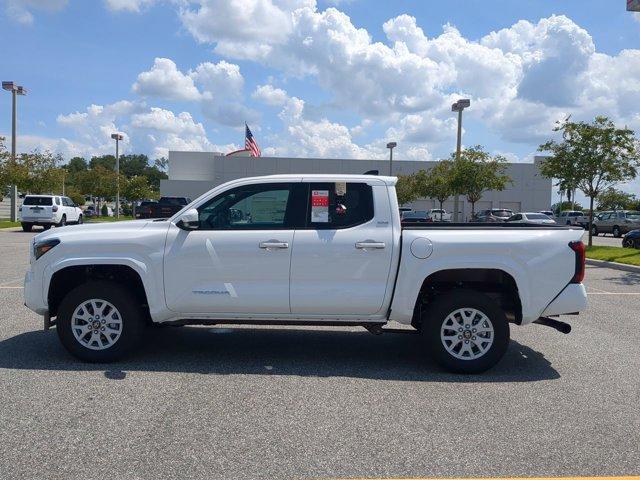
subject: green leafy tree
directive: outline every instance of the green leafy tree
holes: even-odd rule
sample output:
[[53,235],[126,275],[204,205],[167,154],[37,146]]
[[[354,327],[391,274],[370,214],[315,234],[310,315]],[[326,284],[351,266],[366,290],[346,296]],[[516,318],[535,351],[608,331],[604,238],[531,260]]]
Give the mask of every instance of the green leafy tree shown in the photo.
[[439,203],[440,210],[443,204],[450,196],[454,194],[453,183],[453,162],[449,160],[443,160],[438,162],[428,171],[420,170],[414,174],[416,187],[419,196],[429,198],[436,199]]
[[472,207],[472,217],[475,213],[475,205],[487,191],[503,191],[512,180],[506,173],[507,165],[506,159],[499,155],[492,157],[479,145],[478,145],[462,151],[459,160],[452,154],[452,184],[453,193],[464,195]]
[[34,151],[30,153],[23,153],[17,156],[16,161],[12,161],[10,157],[5,160],[1,168],[3,179],[3,183],[8,184],[17,185],[18,189],[25,192],[34,193],[51,193],[61,191],[64,178],[64,170],[59,166],[62,160],[61,156],[55,155],[48,151],[42,153],[38,151]]
[[105,155],[101,156],[96,156],[92,157],[89,163],[89,168],[93,169],[99,166],[105,169],[115,171],[115,164],[116,160],[114,155]]
[[590,200],[589,215],[589,246],[592,246],[592,226],[594,201],[602,192],[618,183],[635,178],[640,161],[637,142],[633,131],[627,128],[617,128],[608,117],[598,116],[592,123],[562,121],[553,130],[562,134],[562,141],[551,140],[539,146],[540,151],[550,152],[552,155],[541,164],[541,173],[549,178],[562,178],[571,168],[574,173],[573,182]]
[[417,199],[419,196],[415,183],[415,177],[412,175],[398,175],[398,181],[396,185],[396,191],[399,205],[404,205],[412,201]]
[[100,208],[101,200],[115,197],[117,189],[117,175],[114,171],[99,165],[98,165],[83,172],[79,172],[76,178],[76,186],[83,194],[92,196],[98,198],[98,208]]
[[597,198],[597,210],[617,210],[630,209],[635,202],[635,195],[610,187],[602,192]]
[[86,160],[82,157],[74,157],[69,160],[65,168],[70,175],[80,172],[88,170],[88,165]]
[[134,176],[124,180],[121,186],[121,193],[127,200],[133,201],[150,198],[156,195],[155,194],[149,185],[146,177],[142,176]]
[[74,186],[70,186],[72,187],[67,187],[65,193],[75,204],[81,206],[85,204],[85,196]]

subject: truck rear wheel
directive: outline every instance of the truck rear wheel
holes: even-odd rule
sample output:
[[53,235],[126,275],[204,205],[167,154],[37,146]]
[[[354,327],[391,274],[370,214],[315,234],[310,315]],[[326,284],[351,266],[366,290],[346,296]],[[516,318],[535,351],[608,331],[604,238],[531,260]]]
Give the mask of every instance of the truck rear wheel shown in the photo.
[[433,359],[444,368],[453,372],[471,374],[480,373],[494,366],[504,355],[508,346],[510,334],[509,325],[504,313],[498,304],[487,295],[471,290],[459,289],[442,294],[433,300],[423,314],[422,325],[422,333]]
[[123,358],[137,343],[144,328],[144,322],[136,298],[119,284],[106,281],[94,281],[76,287],[62,301],[59,308],[56,322],[58,335],[63,346],[73,355],[82,360],[90,362],[110,362]]

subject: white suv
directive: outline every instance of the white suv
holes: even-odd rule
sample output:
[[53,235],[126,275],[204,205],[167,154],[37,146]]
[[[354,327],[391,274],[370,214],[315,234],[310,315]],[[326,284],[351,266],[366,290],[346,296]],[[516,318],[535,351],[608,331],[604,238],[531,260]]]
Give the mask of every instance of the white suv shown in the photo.
[[44,195],[27,195],[25,198],[20,210],[20,219],[23,231],[29,232],[35,224],[41,226],[46,230],[53,225],[58,226],[63,226],[69,223],[75,223],[79,224],[83,223],[83,211],[69,198],[64,196]]

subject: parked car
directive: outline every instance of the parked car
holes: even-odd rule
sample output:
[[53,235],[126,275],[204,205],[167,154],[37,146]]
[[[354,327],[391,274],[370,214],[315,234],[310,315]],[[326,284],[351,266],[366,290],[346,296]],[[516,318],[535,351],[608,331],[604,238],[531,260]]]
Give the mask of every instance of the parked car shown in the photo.
[[149,205],[141,212],[140,216],[135,216],[138,218],[168,218],[175,214],[191,202],[191,199],[187,197],[167,196],[162,196],[157,203]]
[[622,246],[626,248],[633,248],[640,249],[640,229],[635,229],[637,230],[632,230],[627,233],[623,238],[622,242]]
[[549,210],[545,211],[541,211],[537,212],[540,213],[544,214],[553,219],[555,216],[553,211]]
[[557,223],[565,225],[581,226],[583,228],[588,228],[589,220],[588,216],[581,211],[569,210],[560,212],[556,219]]
[[34,225],[44,227],[45,231],[54,225],[61,227],[71,223],[83,224],[83,212],[70,198],[65,196],[43,195],[26,195],[20,210],[20,220],[23,231],[27,232],[31,231]]
[[432,209],[427,211],[427,219],[434,222],[450,222],[452,215],[448,213],[443,209]]
[[408,207],[399,207],[400,217],[402,219],[405,213],[412,211],[412,208]]
[[155,201],[142,201],[139,205],[135,207],[135,218],[139,219],[142,218],[153,218],[153,208],[159,203]]
[[474,222],[485,223],[489,223],[504,222],[514,214],[513,210],[507,209],[496,208],[498,209],[492,209],[482,210],[476,213],[472,220]]
[[421,210],[406,212],[402,215],[402,224],[410,224],[425,223],[430,221],[428,217],[427,211]]
[[[170,325],[237,323],[250,324],[359,325],[376,334],[387,332],[386,323],[394,321],[408,325],[422,338],[423,350],[448,370],[474,374],[492,367],[502,358],[509,344],[510,329],[536,322],[568,333],[569,325],[551,317],[584,310],[588,299],[582,282],[585,271],[585,249],[581,239],[584,231],[571,227],[504,223],[455,226],[437,222],[402,228],[395,198],[395,178],[364,175],[304,175],[243,178],[218,186],[167,221],[135,221],[93,224],[80,234],[76,227],[41,233],[30,247],[31,257],[24,284],[25,305],[44,317],[45,327],[54,322],[61,343],[72,354],[88,362],[115,361],[129,352],[143,339],[146,322]],[[336,195],[337,182],[346,186],[346,194]],[[234,219],[233,211],[245,212],[242,219]]]
[[592,234],[597,236],[598,234],[612,233],[614,237],[619,238],[624,234],[635,229],[640,228],[640,211],[632,211],[624,210],[620,211],[602,212],[594,221],[592,227]]
[[542,213],[532,212],[520,212],[522,213],[515,214],[506,220],[506,222],[527,223],[550,224],[556,224],[556,221],[550,217]]

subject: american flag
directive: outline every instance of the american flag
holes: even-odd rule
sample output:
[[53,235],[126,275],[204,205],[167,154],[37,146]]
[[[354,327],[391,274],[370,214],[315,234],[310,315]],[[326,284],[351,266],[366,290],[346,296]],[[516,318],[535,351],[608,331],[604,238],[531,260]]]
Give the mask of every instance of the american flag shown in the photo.
[[245,149],[250,151],[252,157],[261,157],[261,152],[259,146],[255,140],[253,135],[247,124],[245,122]]

